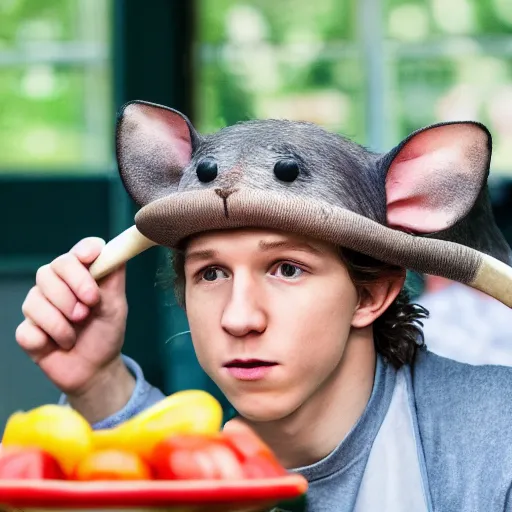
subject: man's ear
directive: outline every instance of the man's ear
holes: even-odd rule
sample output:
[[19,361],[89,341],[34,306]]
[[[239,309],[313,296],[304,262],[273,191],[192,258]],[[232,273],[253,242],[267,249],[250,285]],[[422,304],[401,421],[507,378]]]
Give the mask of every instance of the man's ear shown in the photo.
[[406,277],[406,272],[404,269],[403,274],[393,275],[361,286],[359,301],[351,323],[352,327],[357,328],[363,328],[370,325],[383,314],[396,298],[402,289],[404,285]]

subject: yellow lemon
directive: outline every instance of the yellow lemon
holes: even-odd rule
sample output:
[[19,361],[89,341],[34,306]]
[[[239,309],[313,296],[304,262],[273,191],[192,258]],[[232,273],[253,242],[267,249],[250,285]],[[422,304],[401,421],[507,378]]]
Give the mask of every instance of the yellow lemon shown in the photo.
[[88,422],[77,412],[69,407],[56,405],[44,405],[26,412],[16,412],[9,417],[5,429],[2,441],[3,446],[10,446],[33,447],[38,448],[52,455],[60,464],[63,470],[67,475],[71,475],[77,463],[93,449],[92,429]]

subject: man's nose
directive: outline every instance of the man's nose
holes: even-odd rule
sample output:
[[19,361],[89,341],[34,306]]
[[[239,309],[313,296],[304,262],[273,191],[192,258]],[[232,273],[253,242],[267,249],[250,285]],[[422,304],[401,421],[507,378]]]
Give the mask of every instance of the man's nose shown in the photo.
[[255,285],[250,280],[241,278],[237,280],[235,277],[231,291],[231,295],[222,315],[221,325],[224,330],[233,336],[238,337],[242,337],[252,333],[260,334],[265,331],[267,324],[267,316],[264,310]]

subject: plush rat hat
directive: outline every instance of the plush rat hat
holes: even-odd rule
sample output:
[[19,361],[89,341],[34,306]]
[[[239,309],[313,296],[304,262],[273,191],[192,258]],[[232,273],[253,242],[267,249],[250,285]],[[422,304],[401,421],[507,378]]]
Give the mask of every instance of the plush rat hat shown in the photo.
[[310,123],[276,120],[249,121],[231,126],[210,135],[200,135],[184,115],[171,108],[135,100],[125,105],[119,114],[117,128],[117,155],[120,174],[127,191],[141,207],[135,218],[136,229],[152,243],[175,248],[187,237],[205,231],[247,227],[278,229],[323,240],[414,271],[442,276],[476,288],[512,307],[512,285],[511,252],[493,218],[487,188],[492,146],[491,135],[483,125],[475,122],[460,122],[436,124],[414,132],[388,153],[375,154],[350,141]]

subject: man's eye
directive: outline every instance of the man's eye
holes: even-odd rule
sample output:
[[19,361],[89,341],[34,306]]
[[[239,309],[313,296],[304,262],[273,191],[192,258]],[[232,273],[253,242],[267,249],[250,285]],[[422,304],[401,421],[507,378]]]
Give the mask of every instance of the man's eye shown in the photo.
[[208,267],[202,272],[202,276],[201,276],[203,280],[211,282],[216,280],[218,279],[227,278],[227,276],[225,272],[218,268],[212,267]]
[[291,279],[300,277],[304,272],[302,269],[295,265],[290,263],[281,263],[276,270],[276,276]]

